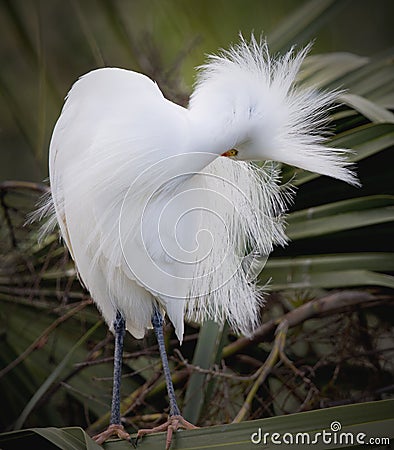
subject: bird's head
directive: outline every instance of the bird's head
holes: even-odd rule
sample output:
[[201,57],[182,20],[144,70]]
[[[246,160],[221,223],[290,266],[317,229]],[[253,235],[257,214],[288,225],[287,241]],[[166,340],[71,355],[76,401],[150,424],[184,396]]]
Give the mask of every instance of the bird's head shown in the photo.
[[221,156],[235,156],[242,160],[272,160],[289,164],[299,168],[336,178],[354,184],[358,184],[357,178],[349,168],[347,157],[347,150],[328,147],[324,145],[328,115],[338,96],[338,92],[322,92],[315,89],[298,85],[296,81],[301,65],[309,50],[309,46],[297,53],[292,49],[283,56],[273,57],[269,54],[267,45],[265,41],[258,42],[252,35],[251,42],[246,42],[242,37],[239,44],[218,55],[210,56],[207,63],[201,66],[195,89],[191,97],[189,108],[191,118],[197,125],[198,138],[205,135],[208,141],[202,143]]

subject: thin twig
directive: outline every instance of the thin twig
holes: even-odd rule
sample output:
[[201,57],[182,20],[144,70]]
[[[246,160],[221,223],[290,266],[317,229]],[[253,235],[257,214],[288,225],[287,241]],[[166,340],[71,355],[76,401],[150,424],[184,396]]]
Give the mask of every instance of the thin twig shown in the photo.
[[46,185],[42,183],[38,183],[26,181],[7,180],[0,183],[0,191],[6,191],[14,189],[20,189],[38,191],[36,192],[45,193],[51,190],[50,189],[47,185]]
[[267,359],[258,371],[258,376],[249,392],[245,401],[237,415],[234,419],[232,423],[238,423],[244,420],[251,408],[252,402],[260,386],[265,380],[278,360],[281,352],[283,352],[288,328],[288,323],[286,319],[283,319],[278,326],[276,330],[276,335],[273,347]]
[[[311,301],[291,311],[280,318],[279,321],[287,320],[290,329],[311,318],[327,314],[332,314],[343,308],[353,305],[366,303],[376,301],[378,298],[370,293],[361,291],[342,291]],[[272,319],[257,329],[251,338],[241,338],[223,348],[222,357],[226,358],[245,349],[250,346],[262,341],[268,336],[272,334],[276,328],[279,320]]]
[[250,376],[241,376],[224,372],[219,370],[217,366],[214,367],[214,369],[204,369],[198,366],[191,364],[186,360],[178,349],[173,350],[178,356],[180,362],[191,372],[195,372],[212,376],[217,377],[225,378],[237,381],[241,381],[245,382],[250,381],[254,379],[258,376],[258,372],[256,372]]

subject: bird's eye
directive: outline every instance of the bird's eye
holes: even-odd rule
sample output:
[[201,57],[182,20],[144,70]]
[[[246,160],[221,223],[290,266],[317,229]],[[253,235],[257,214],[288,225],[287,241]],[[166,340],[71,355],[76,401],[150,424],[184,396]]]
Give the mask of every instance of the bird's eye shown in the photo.
[[229,157],[233,157],[237,156],[238,152],[239,151],[235,149],[231,149],[227,151],[222,154],[221,156]]

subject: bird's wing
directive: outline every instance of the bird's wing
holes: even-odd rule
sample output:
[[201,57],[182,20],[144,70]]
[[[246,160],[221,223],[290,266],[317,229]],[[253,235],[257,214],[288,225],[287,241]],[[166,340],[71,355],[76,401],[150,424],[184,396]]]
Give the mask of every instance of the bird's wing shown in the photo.
[[[134,329],[134,335],[140,336],[150,323],[152,308],[152,296],[158,293],[149,286],[150,273],[146,273],[147,280],[139,280],[130,269],[128,261],[136,261],[145,250],[159,261],[162,257],[162,250],[156,248],[155,238],[148,235],[144,243],[148,248],[138,247],[138,241],[131,239],[124,248],[119,228],[121,222],[126,228],[126,236],[133,236],[139,229],[139,224],[149,198],[160,185],[160,177],[169,178],[174,167],[167,164],[168,174],[164,173],[162,166],[156,168],[155,163],[168,157],[185,147],[186,131],[183,125],[186,121],[183,109],[165,100],[157,86],[145,76],[120,69],[102,69],[90,73],[79,80],[70,92],[53,134],[50,150],[50,175],[53,200],[62,235],[74,259],[81,278],[91,293],[107,321],[111,324],[115,308],[119,308],[125,313],[129,326]],[[179,323],[184,314],[181,307],[177,319],[173,313],[173,321]]]

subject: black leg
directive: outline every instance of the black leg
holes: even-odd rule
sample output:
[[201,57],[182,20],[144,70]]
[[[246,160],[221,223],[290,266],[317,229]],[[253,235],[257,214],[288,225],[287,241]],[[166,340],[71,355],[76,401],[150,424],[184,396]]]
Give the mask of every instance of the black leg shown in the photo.
[[120,390],[121,378],[122,360],[123,344],[125,332],[125,321],[121,313],[118,310],[114,322],[115,341],[114,362],[113,387],[111,410],[110,425],[106,430],[93,437],[94,440],[99,444],[103,443],[112,436],[116,436],[120,438],[131,442],[130,436],[124,429],[123,425],[121,424],[120,403]]
[[160,354],[168,392],[170,407],[169,417],[166,422],[152,429],[139,429],[137,436],[137,440],[146,435],[159,432],[167,431],[166,445],[164,449],[169,450],[171,445],[173,434],[176,431],[180,428],[189,429],[187,430],[198,428],[187,421],[180,415],[180,411],[176,399],[166,352],[164,343],[163,326],[163,318],[156,303],[154,307],[151,321],[154,329],[159,347]]
[[114,362],[113,385],[113,389],[111,409],[110,425],[121,425],[120,402],[120,394],[121,376],[122,362],[123,344],[125,332],[125,321],[121,313],[118,310],[116,316],[114,323],[115,341]]
[[155,305],[152,317],[152,323],[156,336],[159,347],[160,355],[162,360],[162,364],[166,382],[170,405],[170,416],[179,416],[180,412],[179,408],[177,404],[176,398],[172,381],[165,347],[163,331],[163,318],[157,305]]

